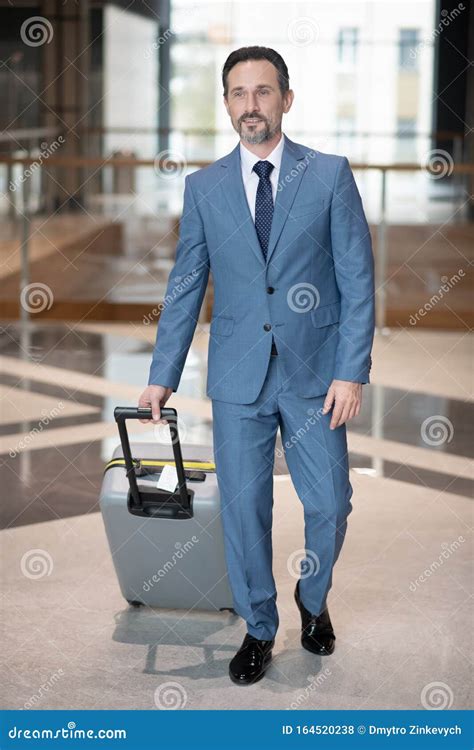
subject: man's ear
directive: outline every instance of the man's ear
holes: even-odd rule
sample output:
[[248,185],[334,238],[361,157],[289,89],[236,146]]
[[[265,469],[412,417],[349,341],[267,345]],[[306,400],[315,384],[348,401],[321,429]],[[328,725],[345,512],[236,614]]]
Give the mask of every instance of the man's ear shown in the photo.
[[292,104],[294,100],[294,92],[291,88],[286,93],[284,97],[284,103],[283,112],[286,113],[291,109]]

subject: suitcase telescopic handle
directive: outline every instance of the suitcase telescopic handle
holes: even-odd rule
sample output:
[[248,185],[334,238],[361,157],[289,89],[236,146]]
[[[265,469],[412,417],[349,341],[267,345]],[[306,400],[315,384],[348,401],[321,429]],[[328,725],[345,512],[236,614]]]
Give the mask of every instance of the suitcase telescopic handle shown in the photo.
[[[128,480],[132,498],[136,507],[140,507],[142,503],[135,473],[126,424],[126,419],[152,419],[152,409],[148,407],[115,407],[114,412],[114,417],[117,423],[122,446]],[[190,503],[186,482],[177,422],[177,409],[163,406],[160,410],[160,418],[167,420],[169,425],[178,480],[178,486],[181,503],[185,509],[189,509]]]

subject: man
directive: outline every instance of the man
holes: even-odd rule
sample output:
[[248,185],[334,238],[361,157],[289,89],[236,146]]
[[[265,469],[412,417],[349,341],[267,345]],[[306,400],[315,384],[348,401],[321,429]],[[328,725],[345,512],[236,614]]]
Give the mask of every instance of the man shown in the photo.
[[271,660],[275,636],[279,623],[272,566],[272,521],[274,448],[278,426],[293,483],[304,508],[306,556],[294,594],[302,622],[301,643],[307,650],[322,655],[333,653],[335,636],[326,603],[334,565],[341,550],[352,505],[346,439],[346,422],[360,413],[362,384],[369,382],[374,325],[374,279],[371,240],[359,193],[346,157],[314,151],[290,140],[281,130],[282,116],[290,110],[294,98],[285,62],[276,51],[261,46],[234,50],[223,67],[224,104],[241,141],[230,154],[187,176],[176,262],[169,279],[164,309],[161,314],[148,384],[138,406],[152,406],[153,422],[160,422],[160,409],[178,387],[211,270],[215,289],[210,335],[206,394],[212,399],[214,449],[221,504],[228,574],[237,613],[247,621],[247,635],[229,666],[230,679],[239,684],[251,684],[262,677]]

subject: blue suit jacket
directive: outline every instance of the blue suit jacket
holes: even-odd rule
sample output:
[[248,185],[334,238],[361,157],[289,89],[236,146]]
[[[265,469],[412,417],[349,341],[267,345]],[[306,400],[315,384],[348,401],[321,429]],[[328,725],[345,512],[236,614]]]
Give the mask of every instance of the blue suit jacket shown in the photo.
[[206,396],[232,403],[252,403],[258,395],[267,371],[273,334],[282,364],[293,391],[304,398],[325,394],[333,378],[368,383],[375,321],[374,300],[374,267],[371,238],[358,189],[346,157],[322,153],[296,143],[285,137],[266,264],[247,203],[241,172],[239,143],[228,155],[186,177],[183,210],[174,266],[170,274],[159,322],[148,384],[159,384],[177,389],[194,332],[211,271],[214,285],[214,302],[210,331]]

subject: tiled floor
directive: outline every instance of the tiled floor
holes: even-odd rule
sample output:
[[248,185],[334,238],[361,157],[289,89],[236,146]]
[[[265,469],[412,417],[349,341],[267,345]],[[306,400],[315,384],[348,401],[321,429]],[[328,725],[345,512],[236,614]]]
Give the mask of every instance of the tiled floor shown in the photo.
[[[251,688],[235,687],[227,677],[227,664],[243,638],[246,624],[231,614],[129,608],[120,594],[98,506],[103,468],[118,440],[112,409],[119,404],[135,405],[147,379],[155,331],[138,325],[34,323],[27,336],[15,324],[3,324],[0,359],[2,498],[2,608],[5,637],[2,704],[10,708],[154,708],[157,689],[178,691],[188,708],[420,708],[426,693],[440,689],[450,708],[469,708],[471,603],[472,445],[468,432],[472,419],[470,336],[462,331],[446,333],[401,329],[375,338],[372,385],[365,387],[363,413],[348,426],[354,509],[328,601],[337,636],[335,653],[323,660],[300,648],[297,613],[292,596],[295,580],[287,559],[303,545],[302,508],[288,475],[284,459],[277,460],[275,476],[274,563],[281,623],[272,665],[265,679]],[[204,396],[207,329],[199,325],[180,387],[171,402],[180,413],[184,442],[212,444],[211,408]],[[140,423],[130,423],[133,441],[161,439],[161,433]]]

